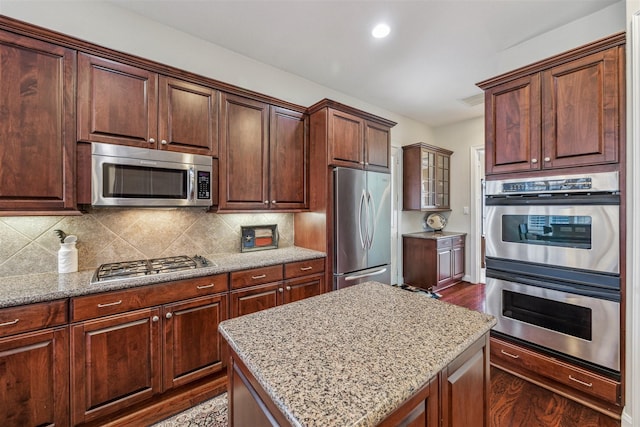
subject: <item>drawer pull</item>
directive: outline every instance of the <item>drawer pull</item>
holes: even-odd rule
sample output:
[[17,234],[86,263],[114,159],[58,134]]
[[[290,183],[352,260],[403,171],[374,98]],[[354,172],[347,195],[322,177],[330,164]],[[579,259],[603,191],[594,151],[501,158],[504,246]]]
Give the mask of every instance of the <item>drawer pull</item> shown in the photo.
[[17,324],[19,321],[19,319],[14,319],[16,320],[6,322],[4,323],[0,323],[0,327],[4,326],[8,326]]
[[571,375],[569,375],[569,379],[580,384],[590,388],[593,386],[593,383],[588,383],[575,378]]
[[200,290],[214,287],[215,285],[216,284],[212,283],[208,285],[198,285],[197,288],[198,289]]
[[518,359],[519,357],[519,355],[515,355],[505,351],[501,349],[501,353],[505,355],[514,359]]
[[311,270],[314,268],[310,266],[307,267],[300,267],[301,272],[302,271],[306,271]]
[[267,275],[266,274],[262,274],[257,276],[252,276],[250,277],[254,280],[261,279],[267,277]]
[[103,303],[101,303],[97,305],[98,308],[102,308],[112,306],[118,305],[122,303],[122,300],[118,300],[118,301],[110,303],[101,304]]
[[292,287],[291,289],[291,286],[286,286],[286,290],[289,291],[291,291]]

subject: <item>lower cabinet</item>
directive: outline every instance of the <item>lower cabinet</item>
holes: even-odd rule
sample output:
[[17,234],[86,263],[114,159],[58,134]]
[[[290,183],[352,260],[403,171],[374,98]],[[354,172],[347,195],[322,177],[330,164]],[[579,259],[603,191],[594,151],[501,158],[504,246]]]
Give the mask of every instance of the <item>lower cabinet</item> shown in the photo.
[[[71,417],[73,425],[98,421],[102,418],[128,409],[163,393],[217,372],[224,373],[223,348],[217,328],[220,322],[227,318],[228,296],[224,292],[228,287],[227,275],[214,276],[88,296],[72,299],[72,320],[83,319],[71,325]],[[120,310],[124,312],[102,316],[101,310]],[[129,311],[137,305],[153,305]],[[177,295],[194,298],[177,300]]]
[[68,327],[63,327],[27,333],[0,339],[0,424],[4,427],[42,426],[67,426],[69,422],[69,338]]
[[430,232],[403,234],[403,270],[404,282],[409,285],[435,291],[448,287],[460,281],[465,274],[465,234],[457,235],[437,234]]

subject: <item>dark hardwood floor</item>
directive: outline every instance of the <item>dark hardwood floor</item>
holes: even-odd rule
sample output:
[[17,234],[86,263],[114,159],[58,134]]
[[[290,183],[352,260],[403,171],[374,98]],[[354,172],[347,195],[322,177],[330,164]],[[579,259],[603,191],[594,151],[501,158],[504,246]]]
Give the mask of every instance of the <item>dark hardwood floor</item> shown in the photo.
[[[522,379],[496,368],[491,367],[491,385],[490,406],[491,427],[620,427],[621,422]],[[467,307],[474,310],[485,311],[484,294],[484,285],[479,285],[462,282],[439,292],[442,296],[441,300]]]

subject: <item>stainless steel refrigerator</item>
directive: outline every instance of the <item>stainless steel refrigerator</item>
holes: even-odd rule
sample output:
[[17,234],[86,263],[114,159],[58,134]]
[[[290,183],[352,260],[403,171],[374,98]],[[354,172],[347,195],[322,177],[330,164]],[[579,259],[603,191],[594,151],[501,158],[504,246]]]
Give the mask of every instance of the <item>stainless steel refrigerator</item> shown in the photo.
[[334,278],[333,289],[339,289],[369,280],[390,284],[391,236],[391,178],[390,174],[346,168],[335,168],[334,173],[334,193],[335,197],[334,210]]

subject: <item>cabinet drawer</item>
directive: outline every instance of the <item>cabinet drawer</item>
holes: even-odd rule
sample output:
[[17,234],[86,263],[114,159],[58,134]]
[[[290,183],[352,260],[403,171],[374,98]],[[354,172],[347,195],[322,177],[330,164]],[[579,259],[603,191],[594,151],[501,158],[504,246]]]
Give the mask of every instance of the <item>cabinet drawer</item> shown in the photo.
[[283,268],[282,264],[272,266],[257,268],[248,270],[244,270],[231,273],[231,288],[235,289],[267,283],[282,280],[283,278]]
[[452,238],[441,238],[437,239],[437,247],[438,249],[442,249],[451,248],[452,246]]
[[200,296],[210,295],[228,290],[228,278],[226,273],[212,276],[206,276],[128,289],[73,298],[71,302],[71,321],[74,322],[123,312],[177,301]]
[[0,337],[54,326],[61,325],[67,322],[67,300],[60,300],[50,302],[26,305],[0,309]]
[[288,279],[318,273],[324,271],[324,258],[316,259],[289,263],[285,264],[284,277]]
[[492,337],[490,347],[490,354],[491,362],[508,367],[514,367],[532,372],[536,374],[553,380],[579,391],[614,404],[619,403],[618,397],[620,393],[620,383],[613,380],[553,358]]
[[451,241],[453,247],[458,246],[464,245],[465,240],[465,236],[463,235],[459,235],[461,236],[455,236],[451,237]]

